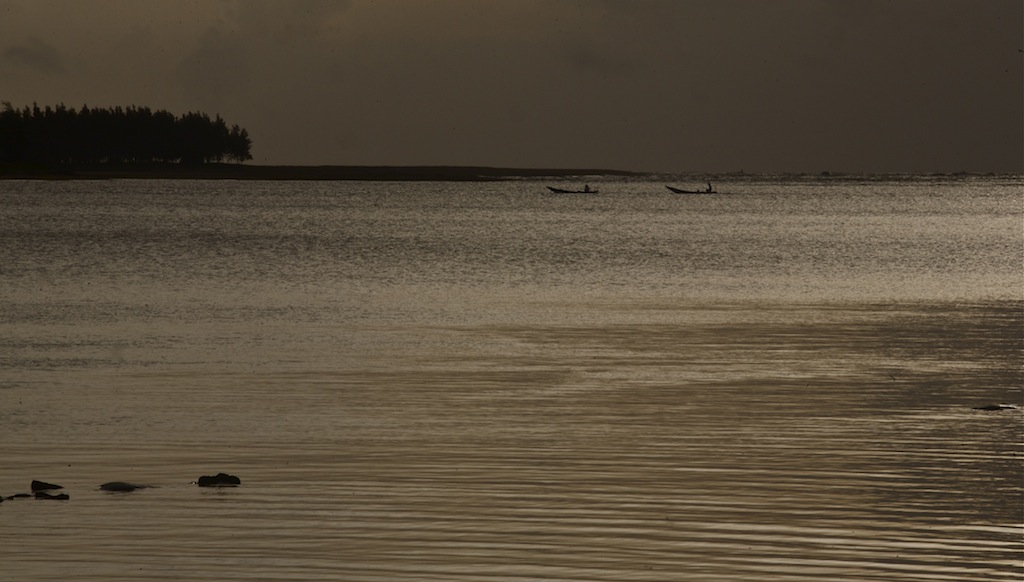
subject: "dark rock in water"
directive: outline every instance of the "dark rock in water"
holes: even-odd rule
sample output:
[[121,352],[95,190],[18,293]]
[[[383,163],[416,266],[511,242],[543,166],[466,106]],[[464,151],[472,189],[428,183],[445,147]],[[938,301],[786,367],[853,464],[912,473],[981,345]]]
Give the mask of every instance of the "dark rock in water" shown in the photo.
[[62,486],[34,480],[31,483],[31,490],[34,492],[40,491],[62,489]]
[[203,487],[214,487],[237,486],[241,484],[240,479],[236,476],[230,475],[223,473],[219,473],[214,476],[202,476],[197,480],[196,485]]
[[150,486],[117,481],[113,482],[110,482],[100,485],[100,489],[109,492],[130,492],[139,489],[149,488]]
[[21,493],[17,494],[11,495],[5,498],[9,500],[24,498],[28,498],[32,497],[32,494],[24,493]]
[[978,407],[974,407],[974,410],[995,411],[1012,410],[1016,410],[1018,407],[1014,405],[1006,404],[993,404],[991,405],[982,406]]
[[69,494],[58,494],[56,495],[48,493],[44,491],[36,491],[34,495],[36,499],[64,500],[69,500]]

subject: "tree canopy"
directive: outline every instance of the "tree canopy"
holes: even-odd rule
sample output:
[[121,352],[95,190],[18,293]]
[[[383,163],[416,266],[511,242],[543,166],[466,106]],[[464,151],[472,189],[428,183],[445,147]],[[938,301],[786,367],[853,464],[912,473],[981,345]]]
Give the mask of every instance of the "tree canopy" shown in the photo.
[[190,112],[178,117],[166,111],[134,106],[107,108],[90,108],[84,105],[78,110],[62,105],[16,109],[8,102],[3,102],[0,112],[0,162],[55,164],[125,164],[155,162],[190,164],[230,161],[241,162],[252,159],[250,151],[252,143],[247,131],[237,125],[230,126],[218,115],[211,119],[206,113]]

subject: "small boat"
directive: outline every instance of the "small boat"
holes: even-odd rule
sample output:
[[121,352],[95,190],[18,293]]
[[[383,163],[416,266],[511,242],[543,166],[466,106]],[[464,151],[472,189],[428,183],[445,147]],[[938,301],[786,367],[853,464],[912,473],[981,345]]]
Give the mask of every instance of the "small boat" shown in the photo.
[[594,194],[598,193],[598,189],[591,189],[588,184],[583,190],[572,190],[559,188],[548,186],[547,187],[552,193],[561,194]]
[[1004,403],[998,404],[992,404],[983,406],[973,407],[974,410],[993,411],[1016,410],[1018,409],[1018,406]]
[[679,194],[713,194],[717,193],[711,186],[710,182],[707,188],[702,190],[691,190],[678,188],[671,186],[666,186],[671,192]]

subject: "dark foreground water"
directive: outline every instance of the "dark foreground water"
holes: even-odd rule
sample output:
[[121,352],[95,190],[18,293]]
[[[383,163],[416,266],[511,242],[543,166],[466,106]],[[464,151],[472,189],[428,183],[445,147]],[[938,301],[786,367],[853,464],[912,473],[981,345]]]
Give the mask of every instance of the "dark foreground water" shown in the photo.
[[[0,496],[26,491],[32,478],[64,484],[69,501],[17,499],[0,502],[0,580],[696,581],[924,581],[1020,580],[1024,576],[1023,431],[1021,411],[985,412],[972,407],[999,402],[1021,404],[1024,315],[1024,184],[1019,178],[819,180],[761,177],[717,184],[718,196],[678,196],[656,181],[600,182],[597,196],[551,196],[539,181],[464,184],[129,181],[0,183]],[[190,482],[222,470],[242,477],[238,489],[200,489]],[[102,492],[98,485],[115,479],[157,486],[127,494]]]

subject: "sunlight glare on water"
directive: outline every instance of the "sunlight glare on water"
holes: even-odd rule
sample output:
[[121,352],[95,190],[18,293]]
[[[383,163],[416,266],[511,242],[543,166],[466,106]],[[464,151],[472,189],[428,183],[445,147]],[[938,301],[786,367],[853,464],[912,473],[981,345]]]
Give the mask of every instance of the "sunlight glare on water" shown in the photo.
[[[1022,419],[1020,410],[985,412],[975,406],[1022,401],[1022,185],[1018,177],[837,179],[745,177],[718,183],[715,196],[677,196],[651,180],[601,182],[599,196],[552,196],[540,182],[432,183],[130,181],[0,182],[0,262],[3,272],[0,366],[0,496],[27,491],[32,478],[62,484],[70,500],[9,499],[0,504],[1,576],[17,580],[608,580],[810,581],[1019,580],[1022,576]],[[192,481],[222,471],[242,477],[238,488],[200,489]],[[100,492],[99,484],[119,480],[156,486],[130,493]]]

